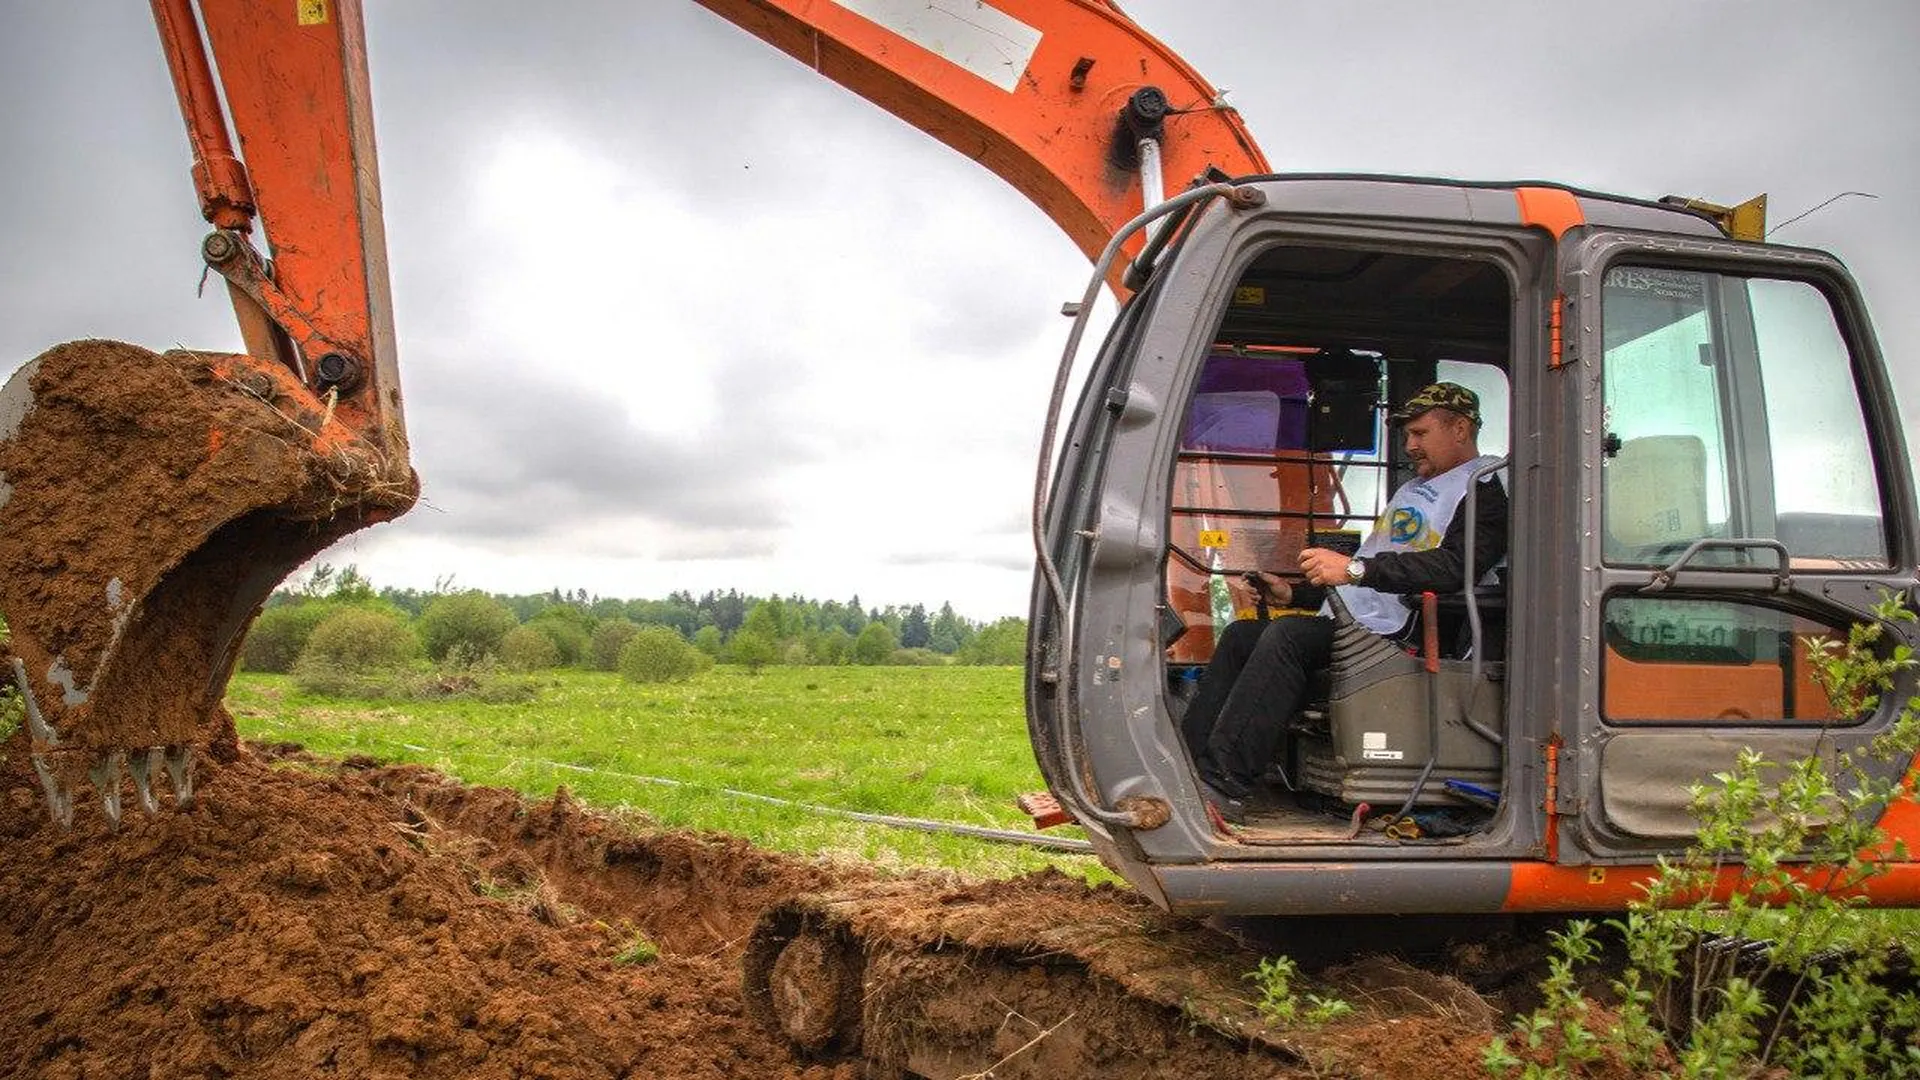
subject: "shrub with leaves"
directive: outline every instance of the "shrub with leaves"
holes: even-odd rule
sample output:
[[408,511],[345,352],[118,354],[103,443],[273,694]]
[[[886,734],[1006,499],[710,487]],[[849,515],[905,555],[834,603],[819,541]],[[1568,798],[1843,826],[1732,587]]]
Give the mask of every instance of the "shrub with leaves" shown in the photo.
[[297,685],[310,692],[344,696],[384,696],[386,688],[420,655],[421,645],[409,623],[397,613],[372,607],[344,606],[336,608],[314,629],[292,671]]
[[778,660],[778,649],[774,641],[764,632],[751,629],[744,629],[734,635],[727,648],[727,655],[730,661],[746,668],[754,673]]
[[326,617],[340,608],[335,604],[309,600],[279,605],[265,610],[250,627],[242,646],[242,666],[249,671],[285,674],[292,670],[314,630]]
[[[1833,751],[1828,741],[1803,760],[1778,764],[1745,749],[1731,768],[1692,788],[1700,830],[1682,857],[1660,861],[1659,874],[1615,926],[1624,938],[1628,966],[1611,984],[1618,1002],[1603,1023],[1579,991],[1573,972],[1596,956],[1589,924],[1577,922],[1556,938],[1556,954],[1541,1008],[1515,1021],[1513,1040],[1495,1039],[1484,1059],[1495,1076],[1567,1077],[1603,1055],[1646,1075],[1694,1077],[1920,1077],[1920,995],[1882,980],[1889,958],[1883,947],[1862,947],[1860,889],[1887,868],[1873,853],[1907,858],[1873,822],[1915,777],[1910,765],[1920,747],[1920,698],[1912,698],[1862,753]],[[1874,619],[1853,627],[1845,645],[1822,638],[1806,640],[1816,679],[1841,717],[1867,716],[1915,661],[1910,648],[1884,641],[1889,625],[1915,617],[1895,595],[1877,606]]]
[[887,664],[895,666],[933,666],[947,663],[946,658],[926,647],[898,648],[888,657]]
[[639,624],[620,616],[603,620],[596,625],[591,633],[587,655],[590,666],[596,670],[613,671],[619,669],[621,651],[640,629]]
[[892,630],[882,622],[874,621],[865,626],[854,641],[851,654],[854,663],[864,665],[879,665],[887,663],[898,646],[898,641]]
[[522,625],[545,636],[555,647],[558,659],[550,667],[582,665],[586,660],[590,644],[591,620],[575,607],[555,607],[539,614]]
[[502,665],[511,671],[526,672],[556,668],[562,665],[562,654],[550,636],[531,623],[512,628],[501,640],[499,654]]
[[692,644],[703,653],[716,660],[724,653],[724,637],[718,626],[711,624],[700,626],[692,638]]
[[435,596],[423,609],[418,621],[419,635],[429,658],[440,662],[455,646],[464,647],[474,654],[497,654],[501,641],[518,623],[511,608],[478,589],[465,592]]
[[640,627],[623,648],[620,655],[619,670],[625,679],[638,683],[655,683],[687,680],[707,670],[713,662],[670,627],[660,626]]

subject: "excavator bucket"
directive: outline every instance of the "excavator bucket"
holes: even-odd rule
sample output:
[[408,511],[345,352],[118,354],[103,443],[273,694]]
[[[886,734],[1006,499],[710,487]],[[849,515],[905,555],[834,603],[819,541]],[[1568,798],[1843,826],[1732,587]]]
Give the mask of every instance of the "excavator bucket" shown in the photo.
[[286,574],[348,532],[402,513],[417,497],[417,482],[404,457],[347,428],[286,369],[242,355],[176,351],[159,354],[124,343],[89,339],[57,346],[17,370],[0,393],[0,607],[11,635],[5,674],[24,699],[26,718],[6,758],[30,761],[56,821],[69,824],[80,792],[89,788],[117,825],[126,780],[149,813],[169,786],[176,804],[190,803],[196,753],[230,754],[236,735],[221,702],[245,632],[265,599]]

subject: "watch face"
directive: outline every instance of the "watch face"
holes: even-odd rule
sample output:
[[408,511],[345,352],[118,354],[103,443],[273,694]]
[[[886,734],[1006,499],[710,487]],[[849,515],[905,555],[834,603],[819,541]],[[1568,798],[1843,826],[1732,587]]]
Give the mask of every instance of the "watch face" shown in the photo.
[[1365,571],[1365,565],[1363,561],[1358,559],[1351,559],[1347,568],[1347,576],[1354,581],[1360,581]]

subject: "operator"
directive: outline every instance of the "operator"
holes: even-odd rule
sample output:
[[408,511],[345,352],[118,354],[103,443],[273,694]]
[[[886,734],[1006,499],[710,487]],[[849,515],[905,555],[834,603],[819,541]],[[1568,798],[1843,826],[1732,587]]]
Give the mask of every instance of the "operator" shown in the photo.
[[[1414,640],[1413,609],[1402,596],[1430,591],[1440,595],[1462,592],[1465,555],[1465,515],[1455,513],[1466,494],[1472,472],[1495,458],[1479,456],[1476,439],[1482,422],[1476,393],[1453,382],[1427,385],[1389,417],[1403,429],[1405,452],[1418,475],[1397,489],[1354,557],[1323,548],[1304,548],[1298,559],[1307,583],[1296,585],[1263,570],[1257,585],[1282,607],[1319,608],[1319,614],[1233,622],[1222,634],[1182,722],[1183,736],[1200,774],[1203,793],[1228,821],[1239,822],[1275,754],[1284,726],[1299,709],[1310,672],[1330,664],[1333,622],[1324,603],[1327,587],[1336,587],[1355,619],[1376,633],[1406,641]],[[1508,500],[1501,484],[1486,476],[1476,498],[1475,567],[1492,568],[1506,555]]]

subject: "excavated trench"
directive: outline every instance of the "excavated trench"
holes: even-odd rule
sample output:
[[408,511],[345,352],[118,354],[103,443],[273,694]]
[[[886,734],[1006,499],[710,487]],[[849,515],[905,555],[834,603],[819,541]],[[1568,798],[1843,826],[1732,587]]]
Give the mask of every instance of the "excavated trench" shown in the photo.
[[[1123,889],[1086,887],[1054,873],[988,884],[931,873],[903,876],[767,853],[735,838],[663,830],[589,811],[564,794],[534,803],[511,792],[463,786],[422,768],[314,761],[294,748],[252,748],[203,770],[202,796],[190,810],[131,816],[118,832],[85,812],[68,833],[49,825],[15,735],[0,773],[0,1078],[191,1077],[783,1077],[954,1076],[1084,1076],[1474,1076],[1482,1044],[1501,1022],[1498,1009],[1451,975],[1380,957],[1322,973],[1315,984],[1357,1004],[1355,1015],[1314,1030],[1223,1033],[1220,972],[1244,971],[1255,957],[1227,938],[1158,912]],[[802,1054],[754,1020],[742,997],[742,957],[764,912],[809,898],[863,893],[882,898],[845,923],[868,935],[864,1041]],[[1183,994],[1166,956],[1188,955],[1215,974]],[[1066,925],[1118,928],[1069,945],[1058,934]],[[633,963],[630,948],[641,936],[658,947],[658,958]]]

